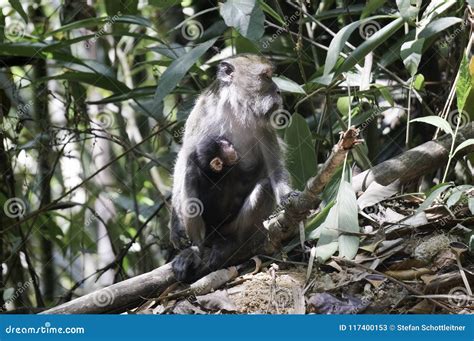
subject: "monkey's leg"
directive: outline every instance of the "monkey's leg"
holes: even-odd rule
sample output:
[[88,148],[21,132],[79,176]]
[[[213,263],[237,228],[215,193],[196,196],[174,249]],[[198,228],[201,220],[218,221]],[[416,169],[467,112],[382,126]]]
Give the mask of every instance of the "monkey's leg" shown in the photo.
[[173,207],[171,214],[170,225],[171,223],[170,234],[170,240],[172,244],[175,248],[179,250],[185,247],[189,246],[190,242],[186,234],[185,228],[182,221],[179,219],[175,209]]

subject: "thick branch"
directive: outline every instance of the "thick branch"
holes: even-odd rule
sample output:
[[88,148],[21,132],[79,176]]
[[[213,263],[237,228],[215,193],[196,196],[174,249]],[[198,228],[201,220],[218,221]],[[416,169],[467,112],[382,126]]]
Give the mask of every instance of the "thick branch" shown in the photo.
[[[425,143],[407,151],[396,157],[381,163],[374,167],[358,175],[353,178],[353,188],[357,191],[363,191],[374,181],[382,185],[387,185],[398,179],[402,183],[407,183],[431,171],[446,165],[452,141],[451,135],[447,134],[436,140],[430,141]],[[474,122],[470,122],[469,124],[458,132],[455,143],[455,147],[467,140],[474,138]],[[474,146],[470,146],[462,150],[457,156],[459,156],[470,152],[474,152]]]

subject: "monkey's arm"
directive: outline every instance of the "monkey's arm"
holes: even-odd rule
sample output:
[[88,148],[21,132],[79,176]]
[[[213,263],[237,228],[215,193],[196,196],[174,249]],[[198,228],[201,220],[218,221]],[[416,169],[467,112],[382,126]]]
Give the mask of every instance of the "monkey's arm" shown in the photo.
[[185,202],[182,203],[183,207],[183,220],[187,235],[195,245],[200,245],[204,239],[206,233],[204,220],[203,220],[202,216],[204,208],[199,191],[199,182],[202,176],[200,170],[193,157],[190,157],[187,162],[184,183]]
[[263,152],[265,165],[269,175],[268,174],[277,203],[279,205],[286,199],[287,199],[292,190],[289,184],[290,182],[290,176],[285,166],[283,158],[279,157],[275,157],[282,155],[283,143],[276,135],[272,134],[265,140],[269,142],[263,144],[264,154]]

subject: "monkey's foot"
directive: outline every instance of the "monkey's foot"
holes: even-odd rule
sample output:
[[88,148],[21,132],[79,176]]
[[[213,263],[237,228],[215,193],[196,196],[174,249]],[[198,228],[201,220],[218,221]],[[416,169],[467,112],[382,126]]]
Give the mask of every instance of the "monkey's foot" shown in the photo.
[[202,263],[200,252],[197,247],[193,246],[185,249],[180,252],[172,262],[172,268],[174,273],[177,280],[182,282],[189,283],[193,282],[194,280],[200,273],[199,269]]

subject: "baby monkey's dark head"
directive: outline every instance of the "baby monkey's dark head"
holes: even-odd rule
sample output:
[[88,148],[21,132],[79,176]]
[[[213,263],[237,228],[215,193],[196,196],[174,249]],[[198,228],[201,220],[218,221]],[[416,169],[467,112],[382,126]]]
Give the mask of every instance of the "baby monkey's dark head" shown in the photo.
[[257,55],[247,54],[242,54],[227,59],[221,62],[218,67],[217,76],[219,83],[220,96],[224,97],[236,111],[241,110],[245,114],[249,111],[259,117],[262,117],[280,107],[282,103],[282,101],[278,87],[272,80],[273,70],[273,65],[265,58]]
[[209,170],[214,173],[221,173],[225,168],[234,166],[238,162],[239,156],[232,143],[226,138],[220,136],[216,138],[210,137],[203,140],[198,144],[196,153],[199,166],[202,170],[207,171]]

